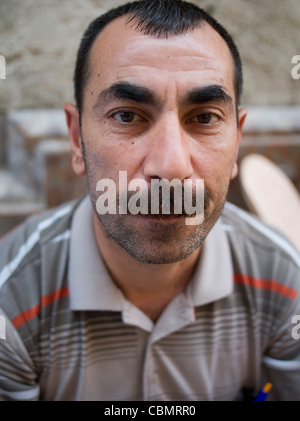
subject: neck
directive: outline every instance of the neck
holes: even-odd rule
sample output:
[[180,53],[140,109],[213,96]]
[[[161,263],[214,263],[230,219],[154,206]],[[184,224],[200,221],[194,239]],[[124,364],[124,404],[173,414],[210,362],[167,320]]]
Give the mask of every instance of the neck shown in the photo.
[[95,214],[93,218],[94,230],[97,244],[100,252],[114,283],[118,286],[127,300],[128,300],[147,315],[151,320],[155,322],[164,309],[171,300],[185,289],[191,278],[199,255],[200,250],[198,249],[182,261],[168,264],[153,264],[141,263],[131,256],[112,239],[107,237],[104,233]]

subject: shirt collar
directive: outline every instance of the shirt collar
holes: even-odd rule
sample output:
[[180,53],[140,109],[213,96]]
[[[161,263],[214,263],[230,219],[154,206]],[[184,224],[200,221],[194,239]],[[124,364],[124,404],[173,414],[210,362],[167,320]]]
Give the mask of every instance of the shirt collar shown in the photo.
[[229,295],[233,289],[233,268],[232,259],[229,242],[222,221],[222,216],[209,233],[206,238],[203,245],[198,263],[193,276],[187,288],[187,294],[193,306],[201,306],[221,299]]
[[[112,280],[103,261],[97,246],[92,225],[92,208],[90,200],[87,195],[75,211],[72,222],[71,231],[69,263],[69,281],[71,305],[72,310],[91,310],[124,311],[124,299],[122,293]],[[208,235],[202,247],[200,258],[186,293],[192,306],[200,306],[220,299],[230,294],[233,288],[233,270],[228,240],[220,218]]]
[[69,282],[71,305],[71,310],[99,310],[122,311],[122,293],[112,281],[100,254],[94,235],[92,220],[92,208],[90,200],[87,195],[82,201],[75,211],[72,222],[71,231],[69,265]]

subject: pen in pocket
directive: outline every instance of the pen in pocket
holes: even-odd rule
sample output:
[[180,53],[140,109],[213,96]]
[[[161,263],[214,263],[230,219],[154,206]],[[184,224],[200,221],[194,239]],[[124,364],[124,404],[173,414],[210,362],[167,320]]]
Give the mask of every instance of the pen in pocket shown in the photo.
[[272,387],[272,384],[270,383],[266,383],[266,384],[261,390],[255,398],[254,401],[265,401]]

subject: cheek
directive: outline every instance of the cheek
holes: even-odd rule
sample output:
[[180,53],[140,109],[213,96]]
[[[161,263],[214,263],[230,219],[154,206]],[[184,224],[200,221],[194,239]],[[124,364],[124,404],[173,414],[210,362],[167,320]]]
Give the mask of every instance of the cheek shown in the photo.
[[117,183],[119,179],[119,171],[127,171],[128,179],[132,178],[138,171],[139,163],[141,159],[139,155],[139,148],[135,146],[134,142],[124,142],[120,141],[113,144],[110,142],[105,142],[105,138],[102,136],[100,140],[86,141],[86,157],[89,182],[91,187],[94,188],[99,180],[105,178],[109,178]]
[[232,147],[219,147],[217,146],[204,149],[201,154],[199,153],[194,166],[197,177],[203,179],[206,187],[212,196],[218,195],[218,192],[222,192],[227,189],[231,178],[232,170],[235,160],[235,149],[232,144]]

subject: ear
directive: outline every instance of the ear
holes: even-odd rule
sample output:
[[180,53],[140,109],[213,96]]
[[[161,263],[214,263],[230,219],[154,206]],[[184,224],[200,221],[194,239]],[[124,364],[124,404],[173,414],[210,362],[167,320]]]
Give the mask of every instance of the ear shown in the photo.
[[242,132],[244,124],[247,114],[247,109],[243,108],[240,108],[238,114],[238,119],[237,138],[236,154],[235,159],[234,165],[232,170],[231,179],[231,180],[235,178],[237,176],[238,172],[238,167],[237,162],[239,151],[240,142],[242,137]]
[[77,175],[82,175],[86,174],[86,169],[84,160],[82,152],[81,141],[81,133],[79,119],[79,113],[77,107],[70,103],[66,103],[64,106],[65,116],[66,114],[66,120],[68,128],[69,138],[71,146],[72,158],[72,167],[74,171]]

